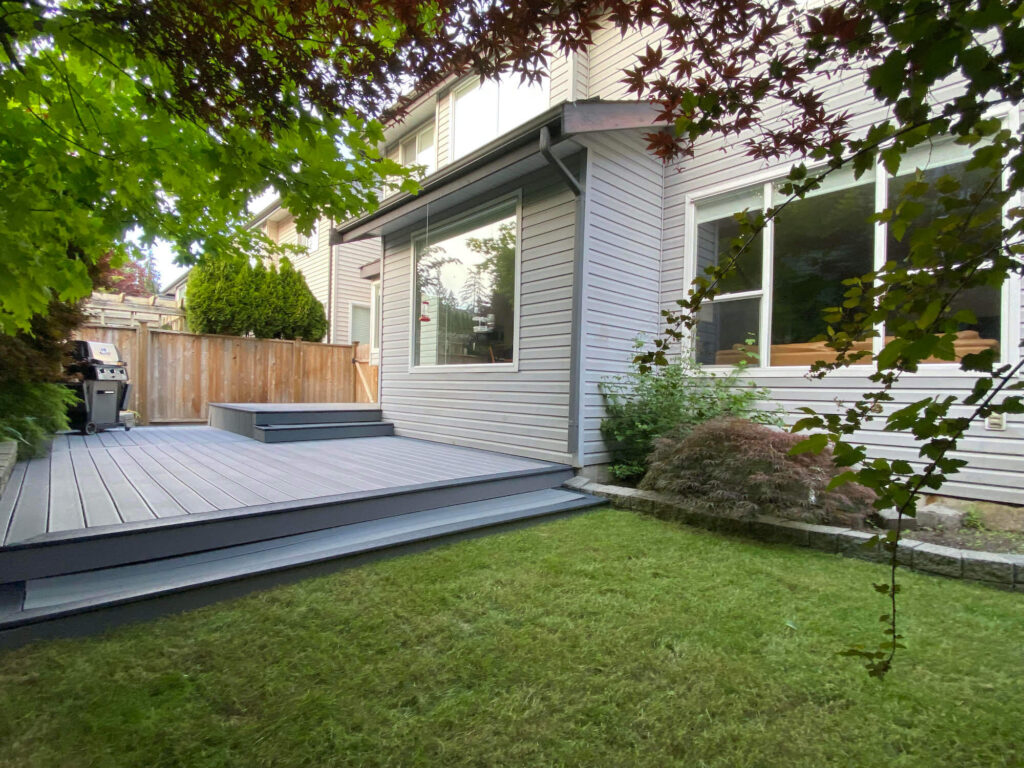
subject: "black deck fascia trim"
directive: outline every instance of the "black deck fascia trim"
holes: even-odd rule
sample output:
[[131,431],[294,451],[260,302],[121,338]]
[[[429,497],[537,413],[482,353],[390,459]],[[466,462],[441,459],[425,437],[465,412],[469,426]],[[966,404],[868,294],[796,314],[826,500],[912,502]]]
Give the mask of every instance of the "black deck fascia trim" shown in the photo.
[[608,503],[606,499],[579,492],[579,498],[547,505],[538,510],[501,519],[490,519],[480,524],[469,523],[449,530],[435,530],[409,540],[393,542],[376,542],[358,551],[346,554],[331,554],[298,562],[279,564],[262,569],[122,598],[108,596],[50,608],[33,609],[0,620],[0,648],[11,649],[42,638],[92,635],[123,624],[148,620],[282,585],[392,557],[426,551],[441,545],[480,537],[502,531],[519,529],[572,516]]
[[287,424],[282,424],[278,423],[263,425],[254,425],[254,430],[269,431],[298,431],[327,428],[339,428],[343,429],[361,427],[393,427],[393,422],[379,421],[328,422],[318,422]]
[[47,534],[0,548],[0,584],[139,562],[231,546],[457,504],[554,487],[574,475],[571,466],[552,464],[542,467],[412,485],[230,509]]

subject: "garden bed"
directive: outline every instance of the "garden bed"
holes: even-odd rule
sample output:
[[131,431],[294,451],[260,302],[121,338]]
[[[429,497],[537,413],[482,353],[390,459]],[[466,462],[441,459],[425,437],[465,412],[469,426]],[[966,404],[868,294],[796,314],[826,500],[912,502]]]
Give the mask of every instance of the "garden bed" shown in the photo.
[[[889,562],[891,554],[878,542],[870,543],[875,536],[884,536],[884,532],[877,529],[862,529],[797,522],[769,516],[735,517],[715,514],[709,507],[700,508],[667,494],[621,486],[599,484],[577,477],[566,485],[609,499],[617,505],[663,518],[713,530],[770,541],[788,543],[878,562]],[[1024,592],[1024,554],[983,551],[948,546],[915,537],[915,531],[903,535],[899,543],[898,556],[900,564],[909,568],[956,578],[980,581],[1009,590]]]

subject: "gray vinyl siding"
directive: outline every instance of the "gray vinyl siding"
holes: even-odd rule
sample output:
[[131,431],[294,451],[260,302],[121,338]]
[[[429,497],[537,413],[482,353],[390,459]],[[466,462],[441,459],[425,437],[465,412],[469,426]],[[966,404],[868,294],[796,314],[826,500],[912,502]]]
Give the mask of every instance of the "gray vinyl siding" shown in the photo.
[[572,99],[572,84],[570,79],[571,69],[568,57],[564,56],[556,56],[551,59],[549,66],[549,103],[553,105]]
[[603,379],[626,372],[633,355],[634,341],[638,336],[653,337],[659,330],[660,264],[664,178],[664,165],[647,153],[640,132],[619,132],[593,135],[578,139],[588,147],[586,224],[584,242],[586,265],[583,335],[584,364],[581,455],[583,465],[608,462],[608,453],[599,431],[605,412],[599,385]]
[[624,76],[623,69],[633,64],[636,56],[644,51],[647,44],[653,39],[648,31],[634,31],[622,36],[617,29],[606,27],[595,32],[592,44],[588,52],[589,65],[587,69],[587,95],[591,98],[600,98],[608,100],[622,100],[636,97],[627,93],[626,86],[621,82]]
[[[444,371],[410,371],[411,269],[411,230],[387,235],[384,240],[382,375],[381,403],[385,418],[394,422],[397,434],[559,462],[569,462],[569,420],[572,293],[576,200],[555,174],[546,172],[533,175],[522,188],[520,327],[517,371],[459,371],[456,366]],[[492,191],[495,199],[517,188],[509,187]],[[449,215],[437,212],[437,222]]]
[[[746,157],[742,146],[731,144],[727,153],[721,140],[698,144],[696,155],[666,172],[664,250],[662,273],[662,307],[677,308],[675,301],[685,294],[684,265],[686,194],[726,184],[743,184],[743,179],[776,167],[783,176],[790,165],[784,162],[768,166],[763,162]],[[1008,416],[1006,431],[985,430],[984,425],[973,425],[958,455],[970,463],[941,489],[943,494],[1018,504],[1024,503],[1024,489],[1019,479],[1024,475],[1024,416]],[[747,378],[771,390],[773,402],[782,408],[789,424],[798,418],[797,408],[812,404],[834,409],[836,402],[850,402],[873,387],[866,377],[853,374],[830,376],[824,380],[808,380],[795,368],[751,372]],[[856,130],[886,116],[857,77],[820,83],[830,107],[849,111]],[[972,379],[951,370],[925,368],[918,374],[908,376],[896,394],[900,404],[934,393],[947,393],[962,398],[969,390]],[[871,456],[917,460],[918,451],[909,435],[883,432],[884,421],[877,421],[857,436],[857,441],[867,446]],[[950,83],[937,91],[936,100],[948,99],[958,92],[957,83]],[[955,415],[967,415],[967,409],[959,408]],[[1024,301],[1018,294],[1010,302]]]
[[351,303],[369,305],[371,300],[371,281],[360,277],[359,268],[368,263],[380,258],[381,244],[379,239],[373,239],[342,244],[334,246],[335,270],[335,279],[334,311],[332,317],[333,342],[341,344],[351,343],[350,329]]

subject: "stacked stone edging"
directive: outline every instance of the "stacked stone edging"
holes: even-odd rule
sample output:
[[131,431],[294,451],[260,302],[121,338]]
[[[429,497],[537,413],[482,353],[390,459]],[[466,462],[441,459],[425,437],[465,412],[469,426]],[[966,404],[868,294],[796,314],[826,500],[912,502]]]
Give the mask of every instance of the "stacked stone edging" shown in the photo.
[[0,494],[1,496],[7,483],[13,471],[17,458],[17,443],[13,441],[6,441],[0,441]]
[[[608,499],[619,506],[658,517],[670,517],[690,525],[727,533],[750,536],[765,541],[797,545],[886,564],[891,556],[879,540],[874,546],[864,546],[873,536],[866,532],[847,528],[790,521],[770,516],[735,519],[692,509],[682,502],[669,496],[655,492],[591,482],[582,478],[574,478],[567,485]],[[913,570],[978,581],[1005,589],[1024,592],[1024,555],[991,553],[947,547],[909,539],[900,539],[896,557],[900,564]]]

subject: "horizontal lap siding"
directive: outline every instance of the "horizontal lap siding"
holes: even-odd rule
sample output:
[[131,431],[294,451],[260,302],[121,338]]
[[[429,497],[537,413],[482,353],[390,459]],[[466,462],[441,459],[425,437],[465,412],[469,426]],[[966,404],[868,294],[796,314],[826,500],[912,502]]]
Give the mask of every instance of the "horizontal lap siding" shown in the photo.
[[600,434],[600,424],[605,414],[599,387],[601,380],[625,372],[633,355],[634,340],[641,334],[649,338],[658,332],[660,284],[659,261],[661,249],[664,166],[645,151],[645,142],[638,133],[620,132],[589,136],[579,140],[588,147],[586,238],[587,275],[584,318],[584,375],[582,405],[582,464],[606,463],[608,455]]
[[350,330],[351,304],[357,303],[369,306],[371,299],[371,281],[360,277],[360,268],[364,265],[380,258],[381,244],[379,238],[335,245],[335,275],[334,280],[335,290],[332,328],[334,343],[351,343]]
[[[382,405],[385,418],[394,422],[398,434],[558,462],[570,462],[568,435],[569,424],[572,288],[576,202],[556,175],[548,172],[536,175],[523,189],[519,355],[519,371],[410,372],[411,264],[410,232],[386,236],[383,288]],[[495,197],[509,190],[494,190]]]
[[[736,181],[773,167],[745,155],[739,140],[733,139],[728,145],[716,140],[698,145],[696,156],[666,171],[664,252],[662,268],[662,306],[677,309],[675,301],[684,295],[685,194]],[[1024,489],[1020,480],[1024,473],[1024,417],[1010,416],[1006,431],[985,430],[984,425],[974,425],[963,443],[961,456],[969,464],[942,488],[945,494],[1019,504],[1024,503]],[[783,409],[790,424],[799,416],[797,408],[809,405],[834,410],[836,401],[853,402],[856,397],[871,390],[871,383],[863,376],[831,376],[823,380],[808,380],[797,374],[780,378],[778,374],[759,377],[755,371],[748,377],[772,391],[772,401]],[[877,104],[860,81],[853,77],[820,84],[830,107],[850,111],[852,124],[857,130],[888,116]],[[908,376],[896,395],[899,402],[908,402],[931,394],[947,393],[962,398],[969,390],[968,380],[959,376],[924,372]],[[877,420],[855,438],[867,447],[871,456],[917,460],[917,446],[909,435],[880,431],[885,422]],[[949,99],[959,91],[956,83],[949,83],[936,91],[936,100]],[[788,164],[776,164],[784,176]],[[959,408],[956,415],[966,415],[966,408]],[[1024,297],[1016,296],[1015,301],[1024,301]]]
[[[1024,505],[1024,490],[1021,486],[1021,478],[1024,474],[1024,416],[1009,416],[1005,431],[987,430],[981,422],[972,426],[960,444],[961,451],[953,455],[967,461],[968,465],[951,478],[941,491],[945,494]],[[869,456],[908,460],[919,465],[918,444],[907,434],[884,431],[885,417],[894,410],[924,397],[951,395],[960,399],[970,391],[970,378],[954,374],[937,376],[926,371],[906,378],[893,393],[896,402],[884,406],[883,411],[854,436],[854,441],[867,447]],[[790,425],[803,416],[798,408],[811,407],[826,413],[838,413],[864,393],[872,391],[873,385],[866,377],[849,375],[832,376],[822,380],[811,380],[798,376],[760,376],[754,373],[744,378],[768,389],[772,396],[762,407],[781,407],[786,424]],[[964,405],[952,409],[952,416],[968,416],[972,410]]]

